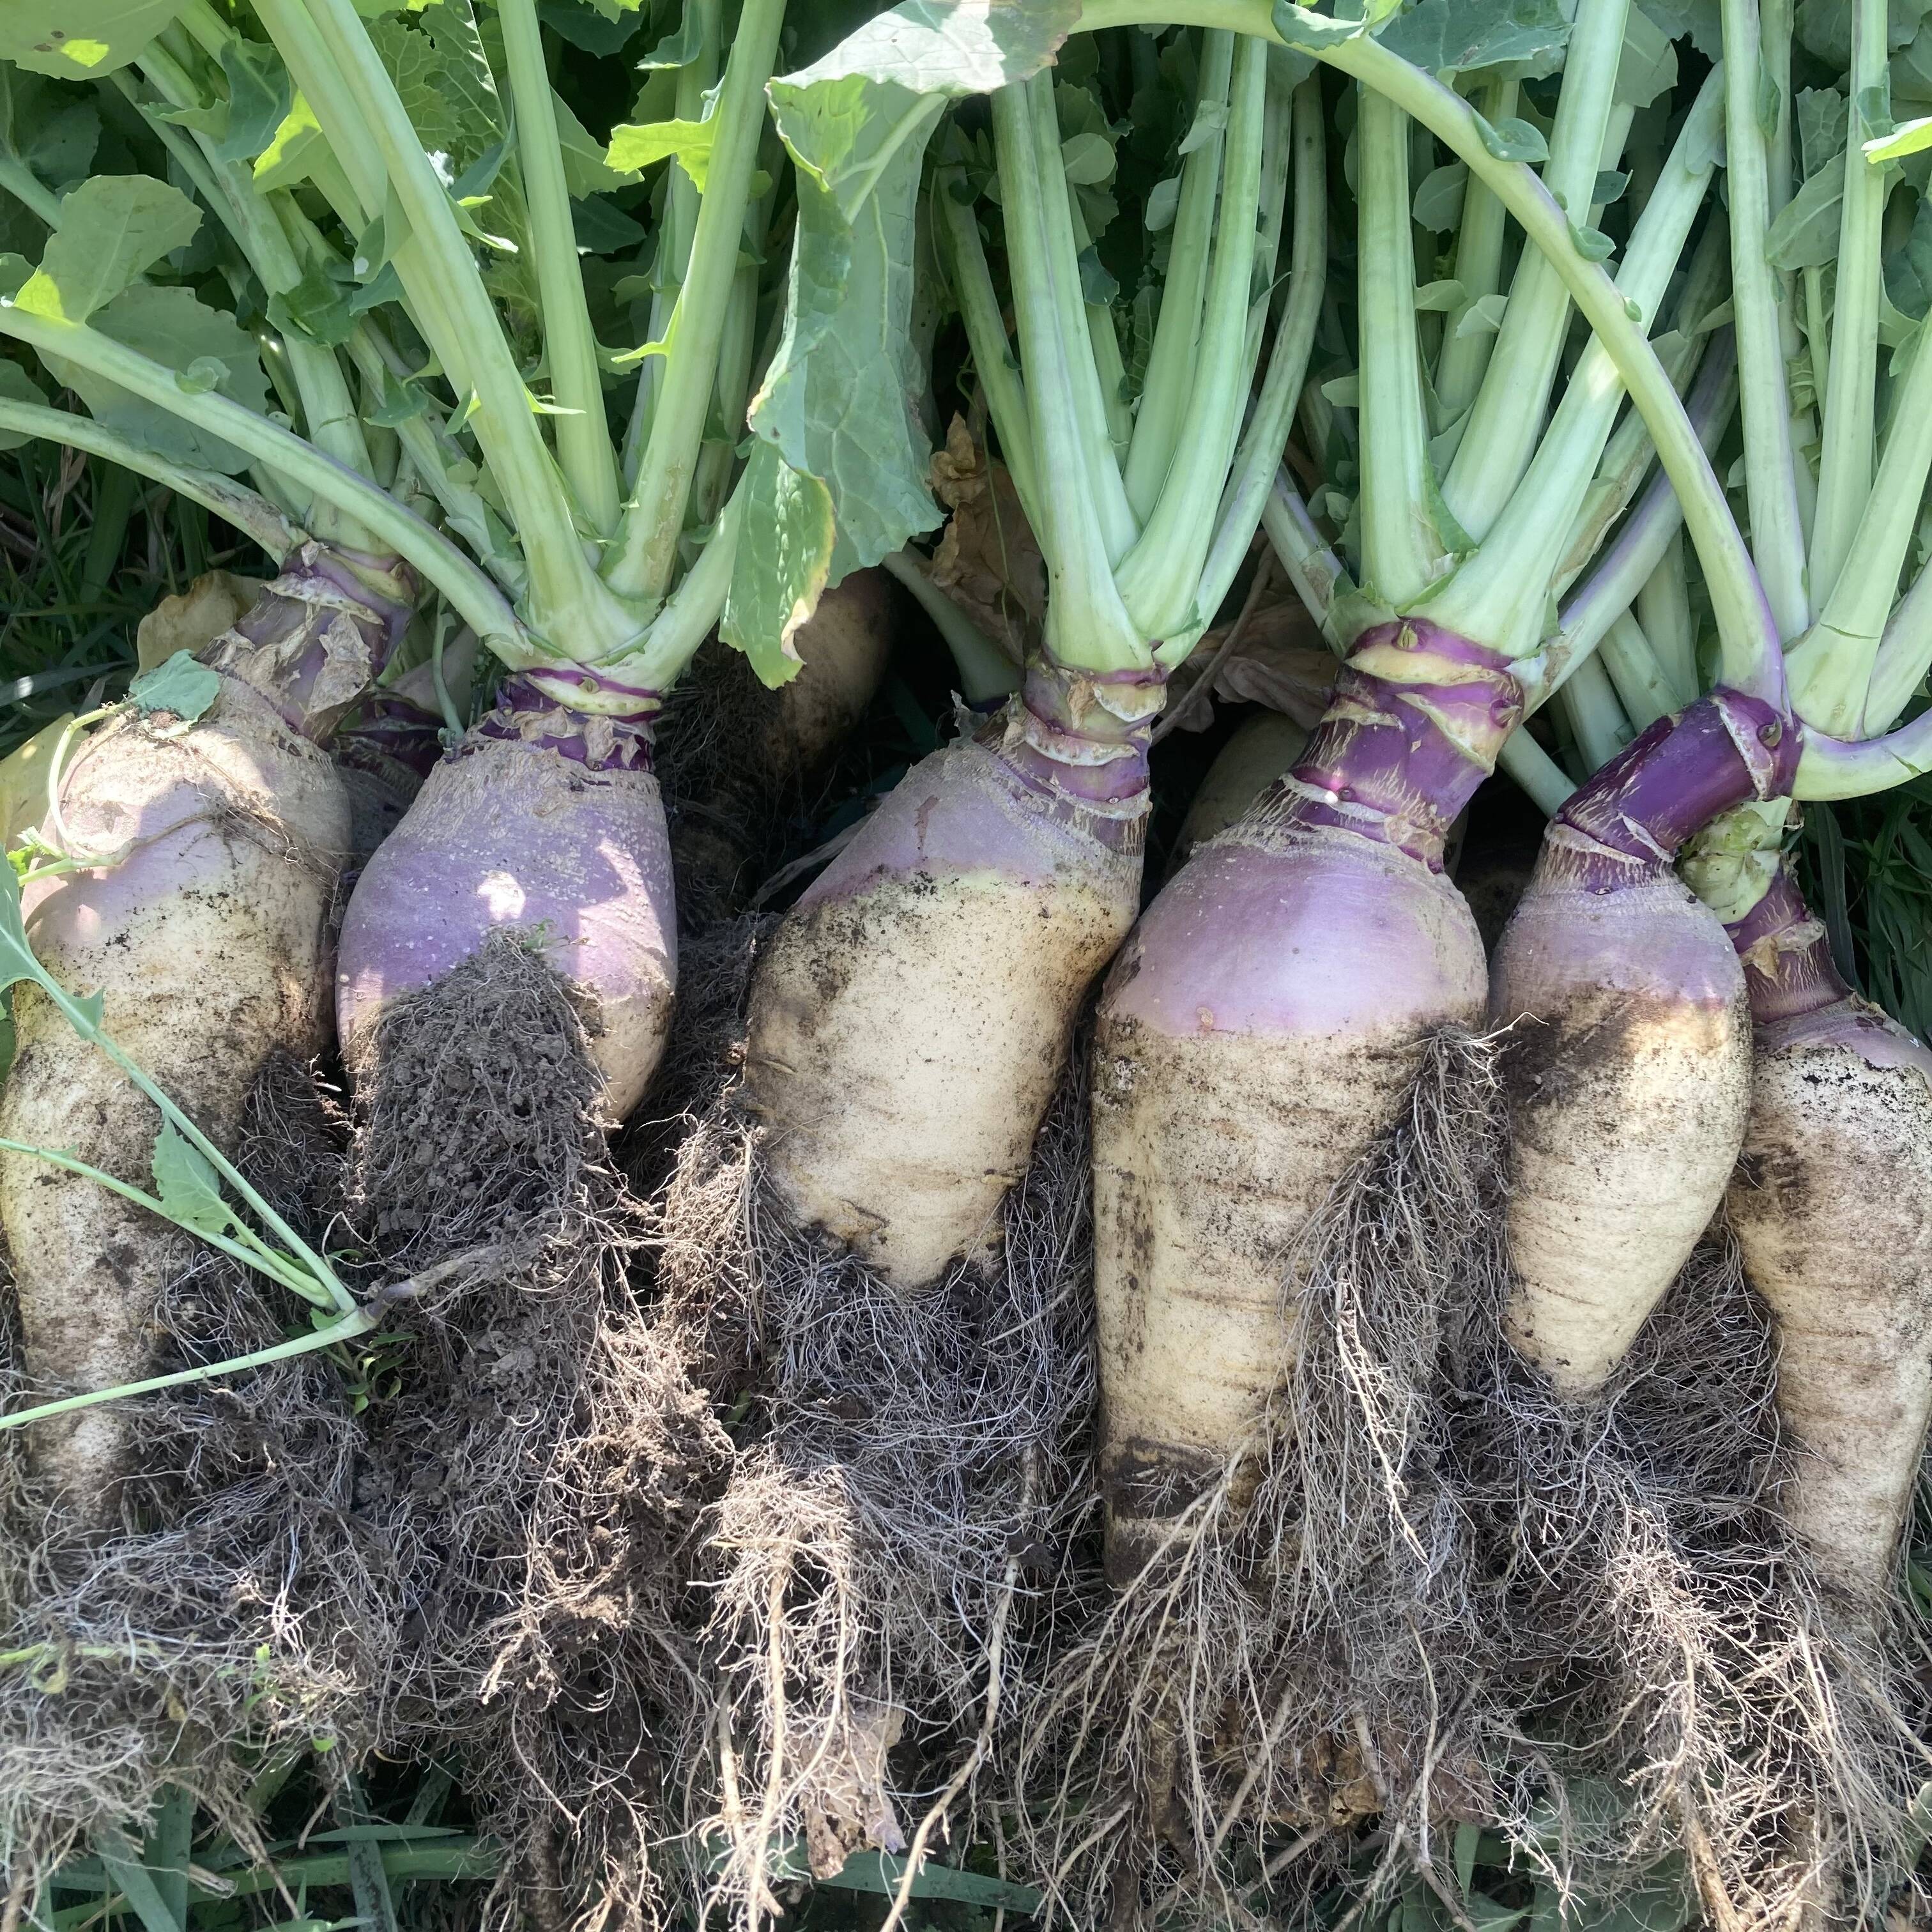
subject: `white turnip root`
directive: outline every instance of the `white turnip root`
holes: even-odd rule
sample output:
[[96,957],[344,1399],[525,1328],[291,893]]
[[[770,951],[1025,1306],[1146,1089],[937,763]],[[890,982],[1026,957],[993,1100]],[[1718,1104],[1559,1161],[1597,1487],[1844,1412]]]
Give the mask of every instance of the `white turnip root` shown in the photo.
[[1247,812],[1264,792],[1294,764],[1306,746],[1310,734],[1297,720],[1283,713],[1262,709],[1243,721],[1218,753],[1194,795],[1175,844],[1172,863],[1178,869],[1199,845],[1227,828]]
[[1490,1017],[1515,1032],[1506,1060],[1510,1098],[1513,1172],[1508,1226],[1516,1282],[1507,1319],[1515,1345],[1566,1396],[1600,1390],[1711,1220],[1742,1143],[1751,1084],[1749,1016],[1742,973],[1717,920],[1676,879],[1670,862],[1685,838],[1731,804],[1786,788],[1796,736],[1761,701],[1721,691],[1641,734],[1570,800],[1549,826],[1535,876],[1498,946],[1492,975]]
[[1102,1450],[1112,1576],[1128,1583],[1162,1544],[1172,1517],[1211,1485],[1255,1432],[1294,1342],[1282,1311],[1284,1268],[1308,1222],[1335,1183],[1398,1118],[1432,1030],[1479,1021],[1486,979],[1474,922],[1441,867],[1444,834],[1520,712],[1516,683],[1497,655],[1418,620],[1372,632],[1355,648],[1327,717],[1294,768],[1232,826],[1201,847],[1148,910],[1111,974],[1098,1016],[1094,1075],[1096,1280],[1106,1422]]
[[895,635],[895,586],[882,570],[857,571],[826,590],[794,640],[803,668],[776,690],[761,684],[742,656],[718,646],[701,656],[681,681],[662,745],[659,766],[665,794],[680,919],[688,931],[739,911],[776,844],[782,820],[861,718],[884,680]]
[[[350,838],[349,802],[321,745],[408,620],[408,580],[312,546],[295,556],[250,611],[203,653],[222,674],[220,694],[207,713],[185,729],[165,714],[122,716],[99,732],[62,776],[60,822],[41,829],[64,851],[104,862],[51,879],[27,895],[28,927],[40,956],[69,987],[101,993],[108,1031],[179,1101],[216,1143],[231,1148],[250,1087],[278,1050],[308,1059],[326,1039],[331,913]],[[148,1373],[156,1347],[151,1324],[160,1290],[192,1245],[141,1209],[28,1156],[0,1154],[0,1198],[29,1372],[65,1389],[105,1388]],[[0,1101],[0,1135],[26,1144],[70,1150],[110,1173],[144,1184],[158,1120],[152,1106],[43,999],[24,987],[16,994],[19,1052]],[[108,1517],[130,1447],[130,1412],[107,1404],[35,1427],[36,1464],[77,1510]]]
[[1036,669],[1023,701],[981,736],[945,747],[916,766],[788,915],[762,961],[752,997],[747,1062],[748,1103],[768,1126],[763,1156],[767,1179],[799,1225],[824,1230],[904,1290],[923,1286],[988,1233],[1000,1200],[1019,1177],[1057,1082],[1082,998],[1129,928],[1137,904],[1147,806],[1144,734],[1161,686],[1151,674],[1082,678]]
[[1763,901],[1731,929],[1748,982],[1756,1038],[1749,1126],[1726,1204],[1750,1280],[1772,1308],[1778,1330],[1778,1406],[1801,1454],[1784,1494],[1784,1510],[1828,1582],[1873,1606],[1889,1595],[1932,1406],[1932,1050],[1844,984],[1789,873],[1782,872]]

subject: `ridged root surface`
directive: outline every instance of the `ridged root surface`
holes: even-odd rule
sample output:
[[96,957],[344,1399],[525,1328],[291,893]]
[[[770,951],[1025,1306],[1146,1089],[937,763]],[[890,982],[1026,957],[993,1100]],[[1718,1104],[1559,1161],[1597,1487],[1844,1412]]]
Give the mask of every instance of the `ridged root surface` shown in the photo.
[[1760,1040],[1746,1144],[1728,1196],[1728,1212],[1750,1279],[1776,1316],[1779,1344],[1778,1405],[1800,1453],[1785,1494],[1787,1515],[1825,1572],[1850,1597],[1876,1605],[1892,1594],[1932,1406],[1932,1053],[1874,1010],[1866,1008],[1854,1039]]
[[1490,1018],[1514,1032],[1504,1070],[1511,1100],[1512,1170],[1508,1235],[1516,1282],[1508,1319],[1517,1346],[1562,1390],[1580,1396],[1600,1389],[1679,1270],[1720,1202],[1742,1140],[1750,1090],[1751,1032],[1743,975],[1719,921],[1668,873],[1608,892],[1587,891],[1574,883],[1546,854],[1498,946],[1492,968]]
[[992,747],[964,740],[934,754],[910,772],[776,932],[760,959],[751,1001],[746,1098],[769,1129],[761,1156],[766,1180],[796,1224],[820,1230],[905,1290],[932,1284],[952,1262],[993,1234],[1001,1198],[1018,1180],[1065,1063],[1075,1017],[1089,986],[1124,936],[1136,908],[1141,857],[1137,832],[1128,849],[1111,850],[1093,834],[1085,814],[1027,788]]

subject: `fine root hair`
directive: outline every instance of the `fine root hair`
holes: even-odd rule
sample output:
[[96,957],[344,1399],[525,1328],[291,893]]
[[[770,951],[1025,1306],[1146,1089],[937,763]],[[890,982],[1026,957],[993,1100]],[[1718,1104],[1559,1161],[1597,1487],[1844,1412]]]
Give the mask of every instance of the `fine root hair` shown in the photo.
[[860,1847],[932,1851],[979,1820],[996,1762],[1054,1644],[1098,1580],[1093,1523],[1090,1192],[1083,1056],[1078,1055],[986,1246],[927,1290],[908,1294],[789,1219],[760,1176],[760,1128],[738,1101],[742,999],[760,930],[740,926],[715,1004],[710,1102],[691,1087],[692,1122],[654,1205],[659,1282],[737,1438],[736,1468],[710,1517],[704,1658],[712,1693],[691,1746],[686,1815],[704,1880],[700,1914],[754,1924],[776,1912],[776,1857],[801,1851],[822,1876]]
[[1446,1028],[1429,1037],[1403,1113],[1342,1177],[1281,1262],[1283,1348],[1280,1383],[1253,1438],[1213,1486],[1176,1515],[1166,1542],[1059,1659],[1022,1725],[1012,1813],[1057,1923],[1249,1924],[1270,1888],[1334,1875],[1370,1816],[1380,1819],[1380,1855],[1365,1880],[1362,1908],[1416,1873],[1446,1891],[1454,1821],[1485,1810],[1484,1748],[1492,1724],[1475,1621],[1474,1552],[1454,1484],[1450,1373],[1468,1312],[1494,1303],[1501,1272],[1502,1111],[1493,1039]]
[[1815,1924],[1883,1923],[1911,1797],[1932,1769],[1898,1617],[1840,1599],[1796,1541],[1779,1507],[1796,1451],[1778,1424],[1775,1333],[1767,1310],[1746,1282],[1735,1241],[1720,1222],[1697,1250],[1600,1397],[1583,1402],[1562,1398],[1488,1325],[1468,1365],[1463,1488],[1485,1552],[1484,1624],[1496,1640],[1489,1669],[1508,1684],[1514,1730],[1496,1814],[1522,1863],[1564,1897],[1602,1904],[1672,1875],[1718,1932]]
[[[10,1911],[31,1911],[45,1877],[79,1845],[119,1832],[140,1839],[165,1787],[188,1791],[245,1847],[259,1846],[259,1825],[244,1796],[262,1765],[330,1738],[344,1762],[370,1740],[365,1696],[374,1660],[398,1638],[390,1553],[357,1506],[356,1365],[320,1352],[136,1399],[140,1466],[118,1490],[118,1524],[88,1528],[65,1513],[33,1472],[26,1430],[0,1435],[0,1852]],[[279,1054],[266,1064],[247,1104],[236,1162],[304,1238],[320,1243],[339,1201],[345,1133],[340,1113],[306,1065]],[[184,1264],[166,1282],[152,1312],[158,1373],[245,1354],[283,1340],[295,1311],[287,1292],[213,1252],[183,1245]],[[13,1410],[67,1391],[34,1387],[23,1370],[10,1298],[0,1347],[0,1400]]]
[[418,1292],[399,1306],[385,1390],[368,1412],[363,1503],[382,1523],[407,1586],[408,1622],[377,1688],[382,1738],[392,1748],[460,1755],[465,1791],[507,1856],[492,1904],[499,1922],[621,1928],[654,1923],[661,1909],[666,1742],[686,1731],[698,1682],[679,1622],[704,1502],[719,1484],[729,1447],[692,1378],[675,1330],[654,1318],[632,1276],[644,1222],[608,1150],[584,1026],[563,982],[537,951],[508,934],[383,1017],[357,1109],[352,1216],[388,1279],[410,1278]]

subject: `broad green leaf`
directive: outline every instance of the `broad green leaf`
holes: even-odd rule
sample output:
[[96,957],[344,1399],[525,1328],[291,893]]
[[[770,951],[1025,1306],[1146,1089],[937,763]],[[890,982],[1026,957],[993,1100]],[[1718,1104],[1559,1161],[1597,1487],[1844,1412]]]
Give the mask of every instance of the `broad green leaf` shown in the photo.
[[698,4],[684,4],[677,29],[658,42],[638,64],[644,70],[676,69],[687,65],[697,58],[703,43],[703,14]]
[[1094,185],[1111,179],[1116,169],[1113,147],[1103,135],[1089,130],[1076,134],[1062,142],[1062,170],[1067,181],[1078,185]]
[[1148,195],[1144,206],[1144,223],[1149,233],[1162,232],[1172,225],[1177,214],[1180,183],[1179,176],[1168,176],[1156,183]]
[[1641,9],[1632,7],[1628,17],[1625,38],[1613,90],[1614,100],[1637,108],[1644,107],[1675,86],[1678,74],[1675,44]]
[[1506,118],[1492,124],[1480,113],[1472,112],[1478,136],[1491,158],[1501,160],[1537,164],[1547,160],[1549,152],[1546,138],[1532,124],[1517,118]]
[[[185,370],[205,357],[222,363],[226,374],[218,386],[224,395],[259,412],[266,412],[269,394],[256,344],[228,314],[200,304],[190,290],[142,285],[126,290],[92,318],[93,327],[172,370]],[[97,420],[178,464],[235,474],[248,466],[244,454],[200,424],[166,411],[60,356],[45,358],[56,378],[78,393]]]
[[926,386],[910,334],[916,219],[922,158],[918,148],[901,148],[850,223],[833,196],[806,171],[796,176],[799,210],[784,335],[750,415],[753,430],[776,446],[793,469],[822,479],[831,490],[839,524],[832,580],[898,550],[910,536],[933,528],[941,519],[927,485],[930,450],[914,402]]
[[81,322],[128,289],[155,262],[193,238],[201,224],[201,213],[189,198],[168,184],[145,176],[108,175],[94,177],[71,191],[62,203],[60,225],[48,241],[40,268],[14,297],[17,307],[49,318]]
[[1495,334],[1499,330],[1508,298],[1502,293],[1492,293],[1478,298],[1456,325],[1455,333],[1458,338]]
[[732,580],[718,627],[723,641],[743,652],[762,682],[771,688],[788,682],[802,667],[794,639],[817,604],[832,558],[836,530],[830,493],[818,479],[791,470],[771,443],[755,443],[741,484],[743,519],[736,549]]
[[204,1156],[164,1119],[154,1142],[151,1163],[156,1194],[170,1217],[182,1227],[203,1234],[226,1234],[236,1225],[236,1216],[222,1196],[214,1170]]
[[1571,24],[1558,0],[1422,0],[1394,20],[1376,36],[1385,47],[1411,62],[1444,77],[1504,65],[1513,67],[1526,78],[1554,74],[1562,64]]
[[[0,357],[0,398],[11,401],[45,406],[48,398],[20,363]],[[0,451],[20,448],[34,439],[28,434],[0,430]]]
[[644,23],[644,13],[634,0],[620,8],[615,0],[602,0],[602,4],[590,4],[590,0],[542,0],[539,9],[541,20],[564,40],[598,58],[606,58],[626,47]]
[[1723,50],[1720,0],[1636,0],[1637,5],[1668,38],[1675,40],[1688,38],[1698,52],[1714,61],[1721,57]]
[[1468,173],[1465,164],[1456,163],[1435,169],[1424,178],[1414,194],[1413,216],[1418,224],[1433,234],[1451,234],[1459,224]]
[[635,172],[614,168],[607,163],[604,146],[591,135],[561,96],[553,94],[553,108],[557,124],[560,148],[570,195],[580,200],[628,185],[637,178]]
[[620,125],[614,128],[604,160],[608,169],[619,174],[633,174],[668,158],[673,158],[700,192],[704,192],[718,124],[715,118],[698,122],[674,119],[646,125]]
[[1370,23],[1367,19],[1337,20],[1322,15],[1286,0],[1276,0],[1271,13],[1271,23],[1276,34],[1288,47],[1310,53],[1357,37],[1366,32]]
[[0,57],[36,73],[70,80],[94,80],[109,75],[133,59],[184,9],[185,0],[0,0]]
[[1786,270],[1826,266],[1837,259],[1844,185],[1841,170],[1828,166],[1808,178],[1772,223],[1766,239],[1766,255],[1773,268]]
[[356,320],[343,290],[320,265],[311,264],[295,286],[271,296],[266,308],[270,322],[284,332],[297,332],[323,346],[336,347],[348,340]]
[[812,66],[770,82],[768,90],[778,130],[796,160],[833,194],[848,220],[900,151],[909,147],[920,156],[945,100],[990,91],[1037,72],[1048,63],[1079,20],[1081,0],[906,0],[858,30]]
[[1600,262],[1607,258],[1614,250],[1615,242],[1609,235],[1599,230],[1570,220],[1567,225],[1572,245],[1587,261]]
[[287,74],[271,50],[237,36],[224,43],[220,61],[229,87],[226,131],[214,149],[216,159],[225,161],[253,160],[270,146],[292,106],[291,88]]
[[254,163],[254,174],[256,184],[265,191],[292,187],[306,180],[314,161],[327,155],[328,150],[315,115],[304,98],[297,92],[289,111]]
[[1462,282],[1451,279],[1438,280],[1418,286],[1414,299],[1417,310],[1420,313],[1449,313],[1460,308],[1466,298],[1466,292]]

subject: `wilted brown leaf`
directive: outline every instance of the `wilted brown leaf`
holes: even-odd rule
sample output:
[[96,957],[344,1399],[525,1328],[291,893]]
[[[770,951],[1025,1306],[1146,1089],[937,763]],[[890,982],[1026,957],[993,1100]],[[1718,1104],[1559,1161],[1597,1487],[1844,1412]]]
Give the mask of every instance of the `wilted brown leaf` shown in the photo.
[[1046,610],[1046,573],[1042,556],[1007,470],[988,456],[963,418],[955,415],[944,446],[932,459],[932,484],[935,494],[952,513],[932,562],[931,579],[971,616],[982,631],[1018,663],[1038,640]]

